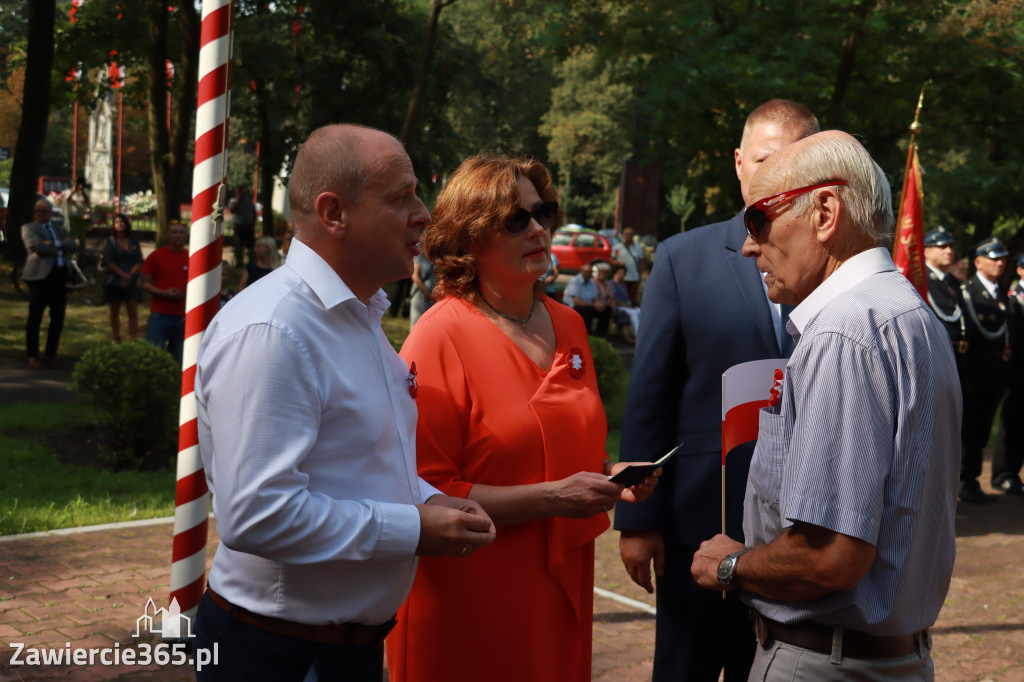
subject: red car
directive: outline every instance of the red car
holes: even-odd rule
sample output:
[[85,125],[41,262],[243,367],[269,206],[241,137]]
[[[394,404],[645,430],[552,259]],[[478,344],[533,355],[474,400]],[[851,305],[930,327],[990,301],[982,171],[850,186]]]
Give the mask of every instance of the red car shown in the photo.
[[552,253],[557,257],[559,270],[563,272],[577,272],[590,262],[595,260],[607,262],[611,261],[611,254],[616,238],[604,236],[592,230],[582,229],[560,229],[552,238]]

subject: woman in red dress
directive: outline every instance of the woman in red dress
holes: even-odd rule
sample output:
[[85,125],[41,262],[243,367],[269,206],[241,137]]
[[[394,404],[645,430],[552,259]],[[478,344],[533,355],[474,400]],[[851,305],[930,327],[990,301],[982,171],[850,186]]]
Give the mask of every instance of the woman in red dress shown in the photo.
[[607,479],[626,464],[609,465],[605,456],[606,423],[584,325],[578,313],[546,296],[539,280],[548,269],[551,235],[561,216],[548,170],[535,160],[487,156],[468,159],[455,172],[436,203],[432,225],[426,229],[420,246],[435,265],[435,305],[420,318],[402,349],[418,405],[417,458],[420,476],[446,493],[478,500],[498,526],[497,541],[466,559],[421,558],[412,592],[397,616],[398,624],[386,643],[391,682],[478,681],[582,682],[590,679],[593,601],[594,539],[609,526],[606,511],[619,500],[636,501],[650,495],[655,476],[630,489]]

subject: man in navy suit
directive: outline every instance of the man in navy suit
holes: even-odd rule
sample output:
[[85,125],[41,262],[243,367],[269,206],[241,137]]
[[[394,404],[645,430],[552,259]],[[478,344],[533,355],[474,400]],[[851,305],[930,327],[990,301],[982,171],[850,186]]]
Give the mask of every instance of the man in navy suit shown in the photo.
[[[691,559],[702,541],[721,531],[721,376],[726,369],[742,362],[789,356],[793,343],[783,324],[790,308],[770,303],[757,263],[740,253],[746,234],[741,213],[734,218],[671,237],[659,246],[643,299],[642,317],[623,422],[621,460],[655,460],[681,442],[684,446],[666,468],[653,495],[642,504],[616,506],[615,527],[621,531],[620,553],[631,579],[653,593],[652,566],[657,579],[657,619],[653,681],[717,681],[724,667],[726,681],[746,680],[756,646],[745,607],[732,592],[724,601],[719,594],[699,588],[690,574]],[[733,153],[744,204],[747,200],[750,180],[761,163],[772,153],[819,130],[818,120],[804,105],[777,98],[759,106],[748,116],[739,148]],[[748,470],[753,449],[752,443],[733,449],[727,460],[726,500],[727,535],[742,541],[742,510]]]

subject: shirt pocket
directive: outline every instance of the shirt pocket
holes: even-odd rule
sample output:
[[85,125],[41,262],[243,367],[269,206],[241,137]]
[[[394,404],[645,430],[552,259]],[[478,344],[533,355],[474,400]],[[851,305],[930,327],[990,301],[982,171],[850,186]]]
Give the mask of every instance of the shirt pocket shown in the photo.
[[750,469],[748,486],[759,506],[767,505],[777,509],[785,461],[791,442],[792,430],[787,418],[783,415],[779,414],[772,408],[762,408],[759,413],[758,438]]

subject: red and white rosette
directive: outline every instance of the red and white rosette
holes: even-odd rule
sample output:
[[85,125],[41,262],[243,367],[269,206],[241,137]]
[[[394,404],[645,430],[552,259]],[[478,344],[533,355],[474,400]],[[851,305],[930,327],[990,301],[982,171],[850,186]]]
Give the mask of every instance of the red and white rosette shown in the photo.
[[191,232],[182,377],[174,534],[169,602],[177,599],[182,614],[193,617],[205,587],[206,548],[208,533],[209,495],[198,445],[197,410],[193,391],[198,349],[204,332],[218,308],[221,285],[222,236],[220,211],[215,211],[215,204],[223,205],[222,187],[226,172],[226,154],[231,46],[232,9],[231,0],[203,0],[199,65]]

